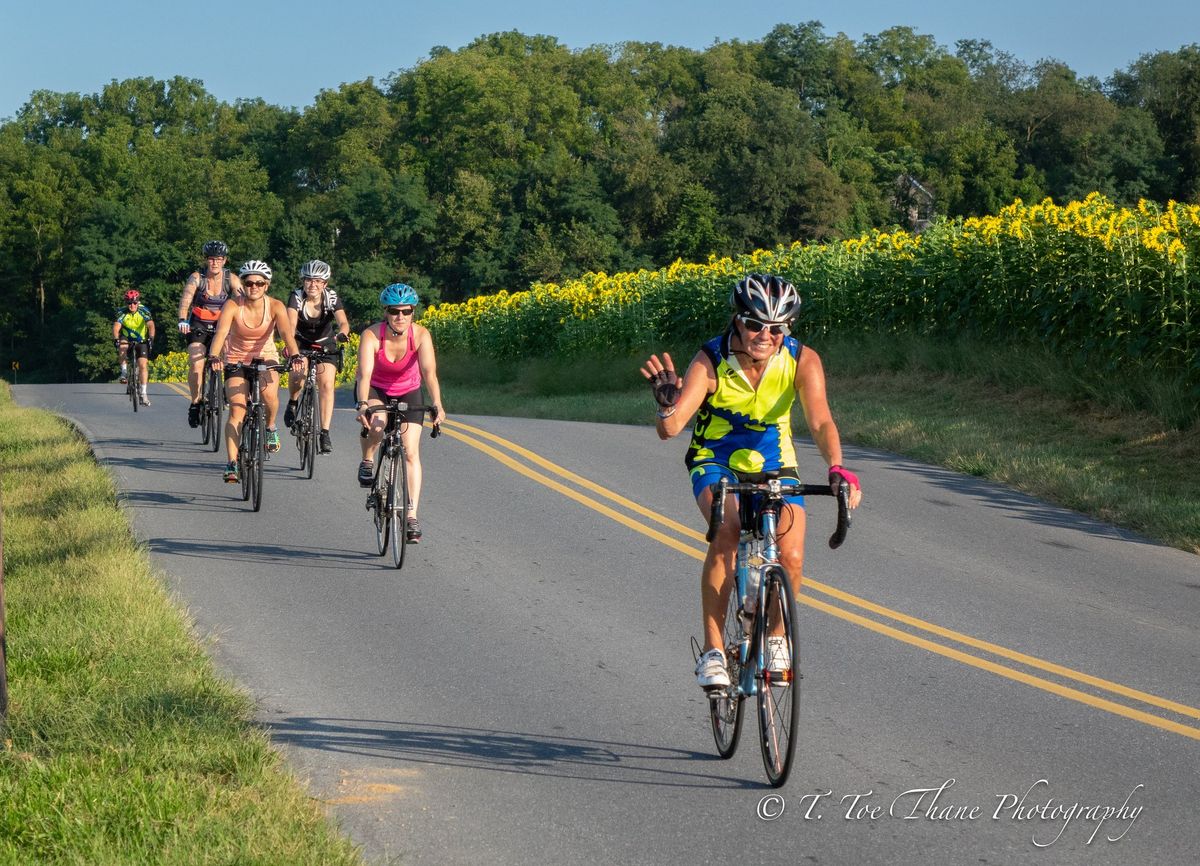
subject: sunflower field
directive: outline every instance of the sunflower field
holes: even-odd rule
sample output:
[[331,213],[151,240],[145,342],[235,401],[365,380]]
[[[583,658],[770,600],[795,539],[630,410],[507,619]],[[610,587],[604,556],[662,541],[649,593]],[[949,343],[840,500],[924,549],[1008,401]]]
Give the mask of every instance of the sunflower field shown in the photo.
[[1039,341],[1087,362],[1112,366],[1127,359],[1186,370],[1200,382],[1200,295],[1193,263],[1200,252],[1200,206],[1170,202],[1162,206],[1143,200],[1135,209],[1118,207],[1098,193],[1061,206],[1048,199],[1032,206],[1018,200],[994,216],[937,222],[919,235],[877,231],[858,238],[823,244],[793,244],[699,264],[675,263],[663,269],[614,274],[590,273],[562,285],[536,283],[525,291],[499,293],[430,307],[419,320],[435,334],[439,349],[461,350],[492,358],[565,357],[599,350],[625,352],[691,339],[698,342],[719,331],[727,321],[729,288],[747,272],[777,273],[794,282],[804,301],[797,331],[805,340],[825,334],[912,332],[932,336],[967,334],[985,339]]

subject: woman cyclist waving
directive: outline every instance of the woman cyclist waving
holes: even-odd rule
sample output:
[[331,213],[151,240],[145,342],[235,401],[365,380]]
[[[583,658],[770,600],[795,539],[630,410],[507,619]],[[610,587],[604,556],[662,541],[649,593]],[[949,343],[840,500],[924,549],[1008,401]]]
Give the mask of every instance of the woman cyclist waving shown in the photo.
[[[778,276],[751,274],[735,285],[730,300],[734,315],[724,333],[703,344],[680,381],[669,355],[652,355],[640,370],[653,387],[658,409],[656,426],[659,437],[665,440],[681,432],[693,414],[698,413],[686,459],[698,507],[706,517],[710,514],[714,486],[723,476],[735,481],[753,479],[774,470],[782,477],[798,477],[790,424],[791,406],[798,396],[812,437],[828,465],[831,484],[843,478],[851,484],[850,507],[857,507],[863,496],[857,478],[842,466],[841,441],[827,403],[823,368],[817,353],[790,336],[790,324],[798,313],[801,301],[793,286]],[[702,688],[729,686],[721,636],[741,524],[735,496],[726,501],[725,522],[708,548],[701,575],[704,649],[695,673]],[[802,496],[789,497],[779,518],[780,559],[798,591],[802,574],[805,521]]]

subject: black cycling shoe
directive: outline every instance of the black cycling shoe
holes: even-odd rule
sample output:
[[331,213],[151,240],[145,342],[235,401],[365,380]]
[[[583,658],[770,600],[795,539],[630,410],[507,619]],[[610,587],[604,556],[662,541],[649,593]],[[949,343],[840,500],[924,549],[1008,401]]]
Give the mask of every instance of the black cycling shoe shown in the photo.
[[293,401],[289,401],[286,406],[284,418],[284,426],[289,428],[293,426],[295,422],[295,416],[297,405],[297,403]]
[[201,408],[201,404],[197,403],[190,403],[188,411],[188,423],[191,428],[197,428],[200,424]]
[[419,521],[414,517],[408,517],[406,520],[406,537],[408,542],[414,544],[419,543],[422,536],[422,531]]
[[360,464],[357,477],[361,487],[372,487],[374,480],[374,466],[373,461],[363,460]]
[[321,430],[319,434],[319,450],[321,454],[329,454],[333,451],[330,434],[328,430]]

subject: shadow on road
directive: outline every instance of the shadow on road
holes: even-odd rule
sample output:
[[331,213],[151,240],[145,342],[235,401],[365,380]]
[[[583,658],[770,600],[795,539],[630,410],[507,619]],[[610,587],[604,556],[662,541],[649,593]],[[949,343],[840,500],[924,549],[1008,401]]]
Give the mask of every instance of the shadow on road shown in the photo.
[[[762,788],[762,782],[697,771],[688,765],[719,761],[724,768],[730,766],[713,754],[627,743],[452,726],[403,724],[394,722],[297,716],[268,722],[265,726],[274,741],[289,747],[360,755],[379,759],[542,776],[667,787],[722,788]],[[756,747],[751,730],[743,745],[744,749]]]
[[[151,553],[223,560],[244,563],[273,564],[294,567],[302,564],[305,569],[315,568],[336,570],[349,569],[360,570],[363,565],[379,561],[380,557],[369,552],[332,548],[299,546],[295,544],[282,545],[272,544],[249,544],[241,542],[191,538],[158,538],[149,539],[147,543]],[[261,572],[265,577],[269,572]]]

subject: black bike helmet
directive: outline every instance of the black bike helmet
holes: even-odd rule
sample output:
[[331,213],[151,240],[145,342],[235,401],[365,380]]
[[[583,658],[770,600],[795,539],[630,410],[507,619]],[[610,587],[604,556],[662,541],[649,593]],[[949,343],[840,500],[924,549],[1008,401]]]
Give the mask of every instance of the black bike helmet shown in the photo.
[[749,316],[764,322],[773,323],[789,322],[798,315],[801,302],[800,297],[793,285],[779,276],[758,274],[749,274],[734,287],[730,299],[730,304],[735,314]]
[[228,248],[226,244],[219,240],[211,240],[203,245],[202,252],[205,257],[228,257]]

